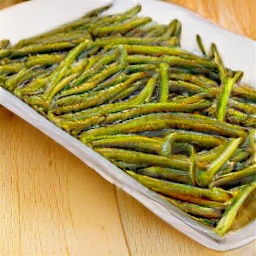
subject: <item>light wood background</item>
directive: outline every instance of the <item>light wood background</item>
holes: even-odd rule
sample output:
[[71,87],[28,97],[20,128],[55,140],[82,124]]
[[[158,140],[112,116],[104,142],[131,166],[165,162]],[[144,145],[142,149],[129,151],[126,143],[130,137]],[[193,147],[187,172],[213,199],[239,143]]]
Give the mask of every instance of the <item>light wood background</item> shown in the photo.
[[[0,106],[0,256],[20,255],[25,256],[59,256],[66,255],[89,256],[122,255],[141,256],[241,256],[256,256],[256,242],[234,251],[222,253],[208,249],[198,244],[165,223],[132,198],[109,183],[56,143],[16,116]],[[173,2],[189,8],[201,15],[237,33],[256,39],[255,11],[256,0],[170,0]],[[0,9],[23,1],[8,0],[0,0]]]

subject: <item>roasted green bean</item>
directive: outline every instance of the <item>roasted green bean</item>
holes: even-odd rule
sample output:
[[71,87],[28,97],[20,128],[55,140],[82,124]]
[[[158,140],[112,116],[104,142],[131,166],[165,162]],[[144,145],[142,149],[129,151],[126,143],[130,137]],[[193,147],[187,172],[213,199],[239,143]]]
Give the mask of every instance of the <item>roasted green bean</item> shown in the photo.
[[196,38],[202,56],[188,51],[182,48],[181,34],[182,26],[179,20],[175,19],[166,24],[160,24],[153,21],[151,17],[140,16],[141,5],[137,5],[121,13],[111,14],[104,14],[112,5],[106,5],[91,11],[76,20],[39,35],[21,40],[13,46],[6,40],[0,40],[0,86],[8,90],[32,107],[50,121],[104,157],[146,187],[156,193],[160,200],[165,200],[177,207],[193,220],[208,226],[221,236],[235,228],[235,218],[243,209],[243,205],[255,194],[256,174],[256,90],[240,82],[244,72],[231,69],[225,66],[216,45],[212,43],[208,52],[203,43],[202,39],[198,34]]

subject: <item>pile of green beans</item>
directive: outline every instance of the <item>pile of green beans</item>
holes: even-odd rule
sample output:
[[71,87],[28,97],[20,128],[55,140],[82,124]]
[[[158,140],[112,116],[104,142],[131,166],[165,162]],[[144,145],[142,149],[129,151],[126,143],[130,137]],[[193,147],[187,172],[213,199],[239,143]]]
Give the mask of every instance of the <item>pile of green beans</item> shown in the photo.
[[[98,8],[78,19],[46,33],[22,40],[12,46],[5,40],[0,41],[0,86],[10,91],[52,122],[102,155],[142,184],[158,194],[160,198],[180,208],[192,218],[214,230],[221,236],[234,229],[239,213],[256,194],[256,91],[241,82],[243,73],[225,67],[215,44],[211,45],[209,52],[205,50],[202,40],[197,36],[198,45],[202,52],[201,56],[189,52],[181,48],[180,43],[182,25],[177,19],[173,20],[167,25],[158,24],[149,17],[138,16],[142,6],[137,6],[122,13],[107,15],[103,14],[110,6]],[[252,221],[256,216],[256,209],[246,207],[250,217],[246,223]]]

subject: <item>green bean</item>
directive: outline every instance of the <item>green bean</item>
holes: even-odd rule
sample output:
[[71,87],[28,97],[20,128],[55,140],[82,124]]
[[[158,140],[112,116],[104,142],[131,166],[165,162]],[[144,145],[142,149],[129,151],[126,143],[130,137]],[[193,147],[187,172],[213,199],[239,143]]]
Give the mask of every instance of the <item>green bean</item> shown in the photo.
[[151,70],[157,70],[157,66],[156,65],[146,64],[133,64],[135,65],[130,65],[126,67],[125,71],[127,74],[127,75],[142,71]]
[[140,152],[128,150],[113,148],[104,148],[100,147],[102,148],[94,148],[94,150],[106,157],[108,159],[116,161],[123,161],[129,163],[143,164],[144,163],[150,165],[158,165],[156,166],[171,168],[183,170],[185,171],[189,169],[190,165],[190,162],[184,157],[173,155],[172,159],[161,156]]
[[187,111],[189,112],[193,110],[198,109],[199,105],[201,108],[202,104],[199,101],[198,105],[194,104],[196,105],[191,104],[190,106],[186,106],[182,108],[178,105],[175,106],[175,104],[169,103],[162,104],[156,103],[152,103],[138,106],[136,105],[130,105],[127,110],[122,112],[110,114],[106,114],[92,117],[80,122],[77,121],[72,123],[73,122],[66,122],[65,126],[67,130],[68,129],[75,129],[75,130],[71,132],[75,135],[81,133],[84,129],[88,129],[88,127],[93,126],[100,124],[103,125],[110,124],[116,121],[122,121],[139,116],[145,114],[160,112],[171,111],[176,111],[178,107],[181,111]]
[[25,39],[20,40],[17,44],[12,47],[13,48],[18,50],[18,49],[41,42],[41,41],[51,37],[52,36],[57,35],[62,33],[66,33],[68,32],[76,29],[79,28],[85,24],[88,24],[91,20],[91,22],[95,22],[96,21],[91,18],[87,17],[83,18],[80,18],[76,20],[64,25],[54,29],[36,36]]
[[242,179],[246,177],[255,175],[256,173],[256,164],[254,164],[244,169],[226,174],[219,177],[218,179],[214,180],[210,183],[210,187],[220,187],[232,184],[233,185],[235,185],[239,183]]
[[190,143],[196,145],[201,146],[205,148],[210,148],[218,146],[224,141],[224,138],[206,134],[202,133],[186,131],[175,131],[170,134],[166,136],[163,144],[161,153],[166,156],[170,156],[172,151],[172,149],[174,142],[183,142]]
[[191,203],[184,202],[176,199],[173,199],[169,197],[163,197],[163,198],[176,206],[186,212],[195,216],[198,216],[210,219],[220,219],[222,215],[222,211],[219,209],[207,207]]
[[131,171],[127,171],[128,175],[129,174],[138,181],[147,187],[154,191],[163,195],[164,195],[176,198],[182,200],[183,196],[196,197],[203,198],[208,200],[212,200],[218,202],[225,202],[230,200],[231,199],[231,195],[226,191],[222,189],[214,187],[214,188],[209,189],[194,187],[189,185],[176,183],[168,181],[161,180],[137,174]]
[[43,74],[38,76],[33,79],[23,87],[18,90],[15,90],[15,94],[19,96],[20,97],[25,97],[25,95],[33,95],[37,94],[42,93],[47,85],[48,78],[47,77],[51,74],[49,73],[45,73]]
[[130,100],[129,103],[130,104],[139,104],[146,103],[150,102],[150,100],[152,96],[155,89],[158,77],[158,74],[154,74],[148,81],[146,85],[142,91],[135,97]]
[[165,168],[157,166],[153,166],[151,167],[141,168],[136,170],[136,172],[142,175],[145,175],[153,178],[157,178],[163,180],[171,181],[176,182],[187,184],[191,183],[190,182],[190,178],[189,175],[187,171],[178,170],[178,169]]
[[112,4],[107,4],[109,5],[105,5],[92,10],[86,13],[83,17],[84,18],[91,17],[89,18],[93,17],[98,16],[103,13],[103,12],[107,10],[111,7],[112,7]]
[[205,162],[207,163],[212,161],[216,159],[217,156],[221,154],[226,147],[227,143],[225,140],[223,143],[218,146],[211,149],[210,150],[198,153],[196,156],[198,162]]
[[90,46],[91,42],[88,40],[86,40],[80,44],[69,52],[65,59],[53,73],[53,74],[45,91],[44,94],[45,99],[49,101],[52,99],[59,90],[59,89],[60,88],[56,89],[56,86],[67,73],[71,65],[74,61],[81,53],[82,52]]
[[167,32],[168,28],[168,26],[164,24],[158,24],[154,22],[149,23],[151,24],[147,24],[147,25],[142,27],[136,28],[126,34],[126,36],[133,36],[145,38],[157,38],[162,36]]
[[251,127],[255,128],[256,126],[256,116],[255,115],[251,116],[249,114],[248,118],[243,122],[245,123],[243,123],[245,127]]
[[162,62],[166,62],[168,63],[170,67],[178,67],[183,68],[186,72],[184,73],[199,74],[204,75],[208,77],[208,79],[213,80],[215,80],[214,81],[219,79],[219,76],[214,65],[210,62],[206,60],[203,59],[195,60],[187,58],[187,60],[184,56],[180,55],[174,56],[167,55],[165,55],[160,57],[162,61]]
[[131,55],[129,54],[126,59],[127,63],[130,64],[155,64],[153,65],[159,64],[163,62],[159,57],[145,55],[139,54]]
[[22,57],[27,56],[31,54],[45,53],[49,53],[58,51],[69,50],[75,47],[76,45],[75,43],[71,42],[67,42],[63,41],[65,42],[49,43],[32,45],[24,46],[23,48],[15,49],[11,49],[11,52],[10,57],[13,58]]
[[120,83],[124,82],[127,78],[127,76],[125,72],[119,72],[121,73],[116,74],[109,78],[105,81],[99,84],[96,89],[97,90],[105,89]]
[[[178,44],[179,44],[179,39],[180,25],[179,21],[175,20],[173,20],[168,26],[164,25],[154,24],[156,25],[148,25],[142,28],[135,28],[130,31],[126,33],[126,37],[128,39],[121,42],[125,44],[127,44],[125,43],[132,44],[157,44],[166,43],[170,46],[174,46]],[[110,40],[111,42],[111,38],[110,36]],[[172,44],[168,44],[168,42],[170,43]]]
[[[245,122],[246,124],[246,119],[249,119],[249,121],[251,117],[252,121],[255,117],[256,116],[253,116],[256,112],[256,105],[253,103],[247,102],[243,102],[238,100],[234,98],[230,98],[227,100],[227,104],[228,108],[226,109],[227,115],[231,121],[238,122]],[[211,90],[212,89],[207,90],[208,94],[210,94],[215,97],[217,98],[218,96],[221,92],[219,89],[220,88],[214,88]],[[214,111],[218,112],[217,111],[217,108],[214,103],[213,106],[213,107],[215,107],[210,110],[212,116]],[[248,115],[243,114],[245,113],[248,114]],[[247,116],[249,115],[253,115],[251,116]]]
[[106,118],[108,119],[109,117],[109,121],[106,120],[106,124],[107,122],[111,123],[112,121],[121,120],[126,120],[134,117],[148,114],[152,113],[171,112],[176,112],[180,109],[180,112],[192,112],[199,109],[207,107],[210,103],[207,101],[203,100],[196,103],[192,103],[188,105],[183,105],[170,102],[168,103],[152,103],[144,104],[139,106],[133,105],[129,105],[125,111],[125,112],[116,113],[112,114],[113,115]]
[[[83,119],[98,115],[105,115],[111,113],[116,112],[130,108],[138,104],[149,101],[155,87],[155,84],[157,79],[157,75],[153,75],[148,81],[147,84],[143,90],[137,95],[131,99],[126,102],[114,103],[107,104],[96,107],[82,111],[70,114],[66,114],[62,116],[63,118],[76,121],[80,119]],[[140,86],[141,86],[140,80],[134,84],[137,86],[136,83]]]
[[180,47],[180,42],[179,38],[178,38],[174,36],[175,37],[171,37],[168,39],[160,42],[156,45],[162,46],[173,47]]
[[[190,96],[179,96],[181,95],[172,98],[171,101],[171,102],[175,103],[188,104],[194,103],[198,101],[200,101],[204,99],[210,99],[211,101],[211,96],[208,94],[204,92],[202,93],[194,94]],[[214,104],[213,102],[211,106]]]
[[256,106],[255,104],[251,104],[238,101],[231,99],[228,100],[228,105],[231,107],[236,108],[234,109],[240,110],[248,114],[256,114]]
[[176,19],[174,19],[170,21],[168,25],[157,24],[157,23],[150,26],[146,31],[145,37],[165,37],[169,38],[174,37],[178,39],[176,40],[180,40],[181,32],[181,23]]
[[8,49],[0,49],[0,59],[7,57],[9,57],[11,53],[11,51],[8,47]]
[[248,158],[251,154],[248,149],[238,148],[235,152],[230,159],[230,162],[237,163],[235,162],[240,162]]
[[23,96],[23,100],[28,104],[32,106],[37,110],[39,110],[39,112],[45,116],[47,113],[49,105],[49,103],[45,101],[42,97],[42,94],[38,93],[37,94],[31,95],[25,95]]
[[226,115],[227,113],[226,119],[231,122],[236,122],[238,124],[244,122],[248,117],[248,115],[243,112],[240,111],[233,108],[228,108],[227,111]]
[[[221,176],[229,173],[233,171],[234,169],[234,167],[235,163],[233,162],[228,161],[228,162],[224,164],[217,174],[215,175],[214,179],[219,179],[216,177],[221,177]],[[209,187],[211,187],[211,183],[210,182]]]
[[196,61],[192,61],[179,56],[166,56],[166,55],[159,57],[152,56],[139,54],[134,54],[136,55],[128,55],[126,59],[127,63],[132,64],[136,63],[134,64],[144,63],[153,64],[168,63],[170,67],[176,67],[183,68],[190,73],[211,74],[213,73],[210,69],[206,68],[201,64],[197,63]]
[[144,25],[150,22],[151,20],[152,19],[148,17],[142,18],[139,18],[137,17],[132,19],[127,22],[120,24],[115,24],[107,26],[101,27],[97,27],[90,30],[91,33],[95,36],[102,37],[113,32],[117,31],[122,34],[123,34],[132,29],[139,26]]
[[50,66],[55,64],[59,64],[64,59],[65,55],[63,54],[40,54],[42,55],[37,55],[28,57],[25,63],[25,66],[28,68],[39,65],[42,66]]
[[253,165],[254,164],[256,163],[256,129],[252,130],[249,133],[249,137],[250,147],[251,157],[250,161]]
[[[177,199],[182,201],[183,202],[187,202],[203,206],[205,207],[214,208],[221,210],[225,209],[229,204],[230,206],[230,201],[223,202],[219,202],[211,200],[206,199],[201,197],[196,197],[188,195],[184,195],[180,196],[176,195]],[[163,196],[162,194],[161,196]]]
[[29,69],[23,69],[18,73],[9,77],[10,78],[6,81],[5,86],[8,90],[13,91],[19,84],[24,82],[28,80],[38,76],[39,75],[44,74],[46,71],[37,67],[33,67]]
[[[102,47],[106,46],[123,44],[134,45],[138,45],[136,44],[143,45],[157,45],[163,43],[167,43],[165,42],[169,39],[164,36],[160,37],[147,38],[131,37],[120,37],[108,36],[110,37],[96,39],[95,42],[95,44],[100,46]],[[173,40],[174,44],[173,44],[175,47],[175,40]],[[171,42],[173,41],[169,41],[167,42]]]
[[242,138],[238,138],[234,139],[231,139],[230,141],[227,145],[224,151],[218,157],[218,158],[213,161],[209,166],[206,171],[207,172],[202,172],[198,178],[198,183],[202,186],[206,186],[210,183],[212,179],[223,165],[224,163],[228,161],[228,160],[233,154],[241,143],[242,142]]
[[[70,113],[64,114],[61,117],[67,120],[80,120],[91,117],[95,115],[104,115],[108,113],[118,112],[119,111],[127,109],[128,105],[138,104],[144,101],[146,99],[144,98],[139,94],[132,99],[126,102],[120,102],[104,104],[93,108],[84,110],[69,114]],[[138,82],[138,84],[139,88],[141,85],[141,81],[139,81],[135,83],[136,87]],[[112,98],[115,99],[115,97]]]
[[250,183],[246,185],[241,186],[232,200],[232,202],[230,206],[226,209],[216,228],[216,232],[221,236],[222,236],[230,229],[235,218],[240,208],[245,201],[251,193],[255,190],[256,186],[256,182],[255,180]]
[[0,87],[1,85],[4,89],[5,85],[5,83],[7,79],[5,79],[7,78],[0,75]]
[[[212,63],[207,60],[200,57],[192,54],[188,52],[177,47],[175,48],[161,46],[133,45],[124,45],[127,50],[128,54],[144,54],[156,56],[160,56],[164,55],[171,56],[176,56],[192,61],[192,60],[198,62],[199,64],[203,64],[207,67],[212,68],[216,68],[216,64]],[[165,58],[166,57],[162,58],[165,59]]]
[[164,63],[161,63],[160,66],[160,79],[161,83],[160,92],[160,102],[163,103],[167,103],[168,101],[169,90],[168,83],[168,68],[169,68],[168,64]]
[[[28,95],[34,95],[43,93],[44,89],[47,85],[47,77],[51,75],[52,71],[52,68],[46,68],[48,69],[39,70],[37,74],[37,72],[35,72],[35,75],[30,77],[28,80],[21,81],[13,91],[13,93],[19,97],[25,97],[26,93]],[[32,69],[34,68],[29,68]]]
[[[228,160],[221,166],[219,166],[220,168],[214,177],[215,178],[219,177],[220,176],[225,173],[231,172],[233,170],[236,163],[236,160],[240,158],[241,156],[244,157],[243,152],[244,154],[243,150],[241,155],[240,151],[241,153],[240,149],[237,149],[230,158],[229,160]],[[209,159],[207,164],[206,166],[203,162],[202,166],[205,170],[206,172],[209,168],[213,168],[215,167],[211,166],[214,162],[215,161],[217,165],[218,163],[221,165],[221,158],[222,156],[226,157],[223,154],[228,147],[228,145],[232,142],[226,141],[224,141],[222,145],[217,148],[215,148],[216,150],[215,152],[214,149],[212,150],[213,156],[210,160],[209,162]],[[211,156],[211,154],[208,154],[206,153],[206,158]],[[201,173],[202,176],[208,176],[204,173]],[[206,177],[205,180],[209,179],[209,177]],[[203,154],[202,158],[204,158],[205,157]],[[200,156],[200,161],[202,161],[201,157]]]
[[[158,74],[154,74],[147,82],[145,87],[136,95],[132,97],[127,100],[127,107],[130,108],[130,106],[143,103],[148,103],[151,99],[152,96],[155,89],[156,83],[158,76]],[[132,91],[134,90],[133,86],[134,87],[136,88],[144,86],[142,85],[144,84],[136,82],[132,87],[125,89],[127,90],[132,89]],[[120,100],[120,96],[123,97],[123,92],[127,93],[128,92],[124,91],[122,92],[116,96],[118,100],[119,98]],[[117,99],[114,96],[113,101]],[[125,96],[128,96],[126,93]],[[129,95],[131,95],[130,93]],[[105,113],[106,115],[106,112]]]
[[79,86],[73,86],[69,89],[67,89],[60,93],[59,97],[66,97],[70,95],[74,95],[84,93],[96,88],[98,88],[97,87],[99,83],[104,81],[109,77],[117,73],[122,70],[123,70],[123,66],[118,62],[114,62],[108,66],[101,72],[92,77],[89,81],[81,83]]
[[197,184],[197,161],[195,148],[194,146],[189,144],[191,149],[190,150],[190,159],[189,157],[191,164],[189,171],[191,181],[191,185],[196,186]]
[[[210,135],[197,133],[188,132],[176,131],[178,132],[173,132],[169,135],[166,136],[165,140],[162,145],[161,152],[162,155],[169,157],[171,157],[171,153],[173,150],[173,146],[176,141],[192,143],[198,145],[206,147],[212,147],[218,145],[220,145],[222,141],[223,143],[223,138],[221,139]],[[208,150],[207,154],[196,155],[194,147],[188,143],[188,147],[190,159],[192,163],[190,173],[191,171],[191,176],[192,184],[195,185],[196,183],[196,173],[197,161],[201,162],[205,161],[209,161],[209,159],[214,159],[216,155],[216,150],[212,150],[211,154]]]
[[137,96],[130,96],[132,95],[136,92],[142,87],[144,83],[140,82],[142,81],[137,81],[139,82],[136,82],[132,85],[121,92],[117,94],[117,95],[112,98],[111,102],[116,102],[116,101],[120,102],[122,101],[126,101],[126,102],[131,100],[133,98]]
[[98,93],[104,94],[107,97],[110,92],[114,91],[115,95],[112,95],[113,97],[123,91],[122,89],[128,88],[135,82],[141,83],[140,79],[145,77],[147,76],[147,72],[140,72],[132,75],[128,77],[124,77],[126,78],[126,80],[122,80],[118,83],[117,83],[110,87],[105,88],[105,89],[97,91],[97,90],[86,92],[81,94],[73,95],[69,95],[65,97],[59,98],[56,101],[55,105],[58,106],[63,106],[76,103],[79,103],[85,100],[85,99],[89,100],[90,97],[94,97],[95,95],[97,98]]
[[149,153],[154,153],[158,154],[160,150],[161,146],[161,141],[158,140],[160,139],[149,138],[144,136],[132,135],[111,135],[109,136],[97,137],[89,144],[93,147],[108,147],[121,148],[144,152]]
[[22,63],[16,62],[18,63],[12,63],[4,65],[0,65],[0,74],[3,75],[9,75],[17,73],[23,69],[24,67],[24,63],[20,62]]
[[[52,99],[55,95],[57,93],[66,86],[68,82],[72,80],[71,78],[73,78],[77,76],[86,63],[88,61],[80,61],[79,65],[74,66],[70,65],[73,63],[71,63],[77,55],[81,49],[84,45],[85,44],[81,44],[81,45],[71,51],[66,58],[61,64],[58,68],[55,69],[53,73],[42,81],[40,83],[41,86],[47,85],[47,86],[42,95],[37,95],[29,97],[30,98],[26,97],[26,102],[32,105],[37,105],[44,109],[49,108]],[[70,77],[63,81],[63,83],[58,81],[60,81],[66,75]]]
[[[55,74],[51,73],[53,74],[44,74],[34,79],[24,87],[19,90],[20,95],[33,95],[43,93],[48,84],[49,79]],[[86,58],[84,58],[77,62],[72,64],[70,68],[67,72],[67,76],[73,76],[75,74],[79,75],[85,67],[86,66],[88,62]]]
[[118,13],[113,15],[99,17],[101,18],[89,29],[92,29],[96,27],[102,26],[106,26],[112,24],[118,24],[126,20],[128,20],[132,18],[141,11],[141,6],[139,5],[137,5],[133,7],[122,13]]
[[[50,99],[51,99],[59,92],[64,88],[66,87],[79,76],[79,73],[73,73],[75,74],[71,74],[65,77],[58,83],[53,88],[49,94]],[[47,94],[47,90],[46,88],[46,92]]]
[[184,92],[195,93],[197,94],[205,92],[206,91],[202,88],[198,86],[191,83],[186,82],[182,81],[176,81],[170,80],[169,83],[169,88],[170,92]]
[[216,227],[217,221],[217,220],[212,219],[208,219],[200,217],[195,217],[197,216],[190,215],[190,217],[199,223],[200,223],[207,226],[209,229],[213,229],[214,232],[213,226],[214,227]]
[[182,25],[180,21],[176,19],[174,19],[169,23],[167,31],[165,34],[167,34],[169,37],[172,36],[176,37],[180,39],[181,35],[182,27]]
[[[87,68],[79,77],[75,82],[69,86],[74,87],[76,87],[83,83],[84,82],[89,78],[96,75],[101,69],[102,68],[110,63],[117,61],[118,59],[122,61],[121,59],[123,56],[122,51],[124,50],[120,47],[118,47],[111,50],[105,54],[104,55],[102,54],[96,55],[96,57],[89,60],[89,63]],[[94,64],[94,59],[97,62],[95,63]],[[65,91],[63,93],[65,96]]]
[[141,168],[145,168],[149,165],[145,164],[140,164],[128,163],[121,161],[116,161],[112,160],[113,163],[121,169],[124,170],[136,170]]
[[85,29],[89,29],[91,27],[109,24],[111,24],[114,22],[119,22],[132,17],[136,15],[141,9],[139,5],[133,8],[132,8],[126,12],[109,16],[99,16],[99,17],[95,14],[99,14],[105,10],[110,7],[109,4],[108,6],[100,8],[93,10],[87,15],[87,14],[81,18],[77,19],[57,28],[50,31],[37,36],[19,41],[15,46],[15,48],[20,48],[27,45],[36,43],[36,42],[40,41],[45,38],[62,33],[66,33],[72,31],[83,28],[85,31]]
[[0,75],[3,76],[9,76],[14,75],[23,70],[24,68],[24,64],[22,63],[10,63],[12,64],[8,64],[1,66],[0,67]]
[[218,85],[216,82],[202,75],[196,75],[184,73],[172,73],[170,70],[169,75],[170,80],[179,80],[191,83],[205,89],[209,89],[213,87],[217,87]]
[[254,89],[250,87],[245,85],[238,85],[233,87],[232,94],[233,96],[237,96],[246,100],[253,101],[251,102],[256,103],[256,94],[255,90],[252,90]]
[[94,126],[99,124],[104,125],[118,121],[122,121],[142,115],[152,113],[173,111],[177,111],[178,108],[181,111],[188,112],[193,111],[204,106],[202,102],[197,102],[199,103],[182,106],[178,104],[168,103],[150,103],[143,105],[138,106],[134,105],[127,106],[125,111],[111,114],[107,114],[96,116],[91,117],[93,118],[88,118],[83,121],[79,122],[66,122],[65,126],[67,130],[70,129],[77,128],[72,133],[76,135],[80,133],[82,130],[86,129],[90,126]]
[[224,67],[223,62],[215,46],[214,49],[213,53],[219,69],[222,86],[221,92],[218,101],[216,111],[216,118],[221,121],[224,121],[226,113],[226,108],[228,103],[228,99],[230,95],[234,85],[241,77],[241,72],[235,72],[234,76],[230,76]]
[[[202,131],[224,136],[237,137],[245,137],[245,129],[244,129],[239,126],[237,126],[226,124],[210,118],[198,115],[194,115],[182,113],[180,114],[176,114],[172,113],[173,117],[180,121],[180,123],[177,122],[176,126],[174,125],[176,127],[180,128],[187,127],[188,129],[192,129],[195,131]],[[182,122],[183,119],[187,119],[186,121]]]
[[201,38],[200,35],[197,34],[196,36],[196,40],[199,47],[199,48],[204,56],[207,57],[207,54]]
[[[38,44],[45,44],[63,42],[71,42],[75,44],[76,44],[80,43],[86,39],[91,39],[91,36],[89,32],[83,28],[82,28],[71,31],[68,31],[52,35],[48,37],[42,38]],[[22,46],[21,48],[18,49],[22,49]]]
[[[8,58],[3,58],[1,59],[0,57],[0,66],[4,66],[4,65],[13,63],[13,61]],[[15,62],[16,64],[16,61]]]
[[64,103],[68,103],[65,105],[59,106],[60,100],[55,102],[52,110],[57,114],[65,113],[73,111],[77,111],[83,109],[84,109],[102,104],[109,100],[124,89],[128,87],[129,85],[137,80],[142,78],[148,75],[145,71],[140,73],[136,73],[133,77],[132,75],[124,82],[120,84],[118,84],[110,88],[108,88],[104,90],[102,90],[95,94],[91,96],[87,97],[85,97],[89,95],[78,95],[78,97],[77,98],[73,97],[75,100],[75,104],[71,105],[69,105],[70,103],[69,98],[71,98],[67,96],[67,100],[61,101]]
[[[194,149],[193,145],[188,143],[176,142],[178,143],[174,143],[172,151],[172,153],[177,154],[181,154],[187,156],[191,156],[192,153]],[[163,139],[163,144],[164,142],[164,137]],[[169,156],[167,155],[166,155],[167,157]],[[162,152],[161,153],[162,155]]]
[[5,49],[7,49],[9,47],[10,43],[11,42],[7,39],[3,39],[1,40],[0,41],[0,50]]
[[245,127],[247,126],[256,127],[256,115],[252,114],[245,114],[245,113],[240,111],[233,108],[228,108],[227,110],[227,114],[226,118],[229,123],[245,126]]
[[188,183],[196,187],[197,181],[197,164],[196,151],[194,145],[186,143],[177,143],[174,151],[177,152],[182,153],[186,152],[189,157],[189,159],[191,163],[189,170],[190,182]]
[[191,129],[195,131],[202,131],[224,136],[239,137],[246,137],[246,132],[241,127],[223,123],[203,116],[181,113],[159,113],[157,114],[153,114],[147,115],[133,119],[127,121],[122,123],[116,124],[109,126],[100,128],[96,128],[92,130],[82,133],[81,139],[86,141],[87,136],[95,135],[123,133],[134,133],[148,131],[154,131],[168,128],[172,128]]

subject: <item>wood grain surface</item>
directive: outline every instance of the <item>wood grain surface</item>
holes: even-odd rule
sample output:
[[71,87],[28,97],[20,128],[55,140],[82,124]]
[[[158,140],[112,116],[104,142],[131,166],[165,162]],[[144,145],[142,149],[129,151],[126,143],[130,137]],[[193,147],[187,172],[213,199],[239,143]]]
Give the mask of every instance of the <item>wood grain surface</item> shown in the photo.
[[[18,117],[0,106],[0,256],[37,256],[41,255],[50,256],[75,255],[80,256],[103,256],[107,255],[156,256],[256,256],[256,241],[240,249],[229,252],[218,252],[205,248],[174,229],[157,217],[135,200],[106,181],[66,150]],[[256,0],[172,0],[171,2],[177,3],[194,11],[208,19],[234,32],[256,39],[255,12]],[[8,0],[0,0],[0,9],[23,1]]]

